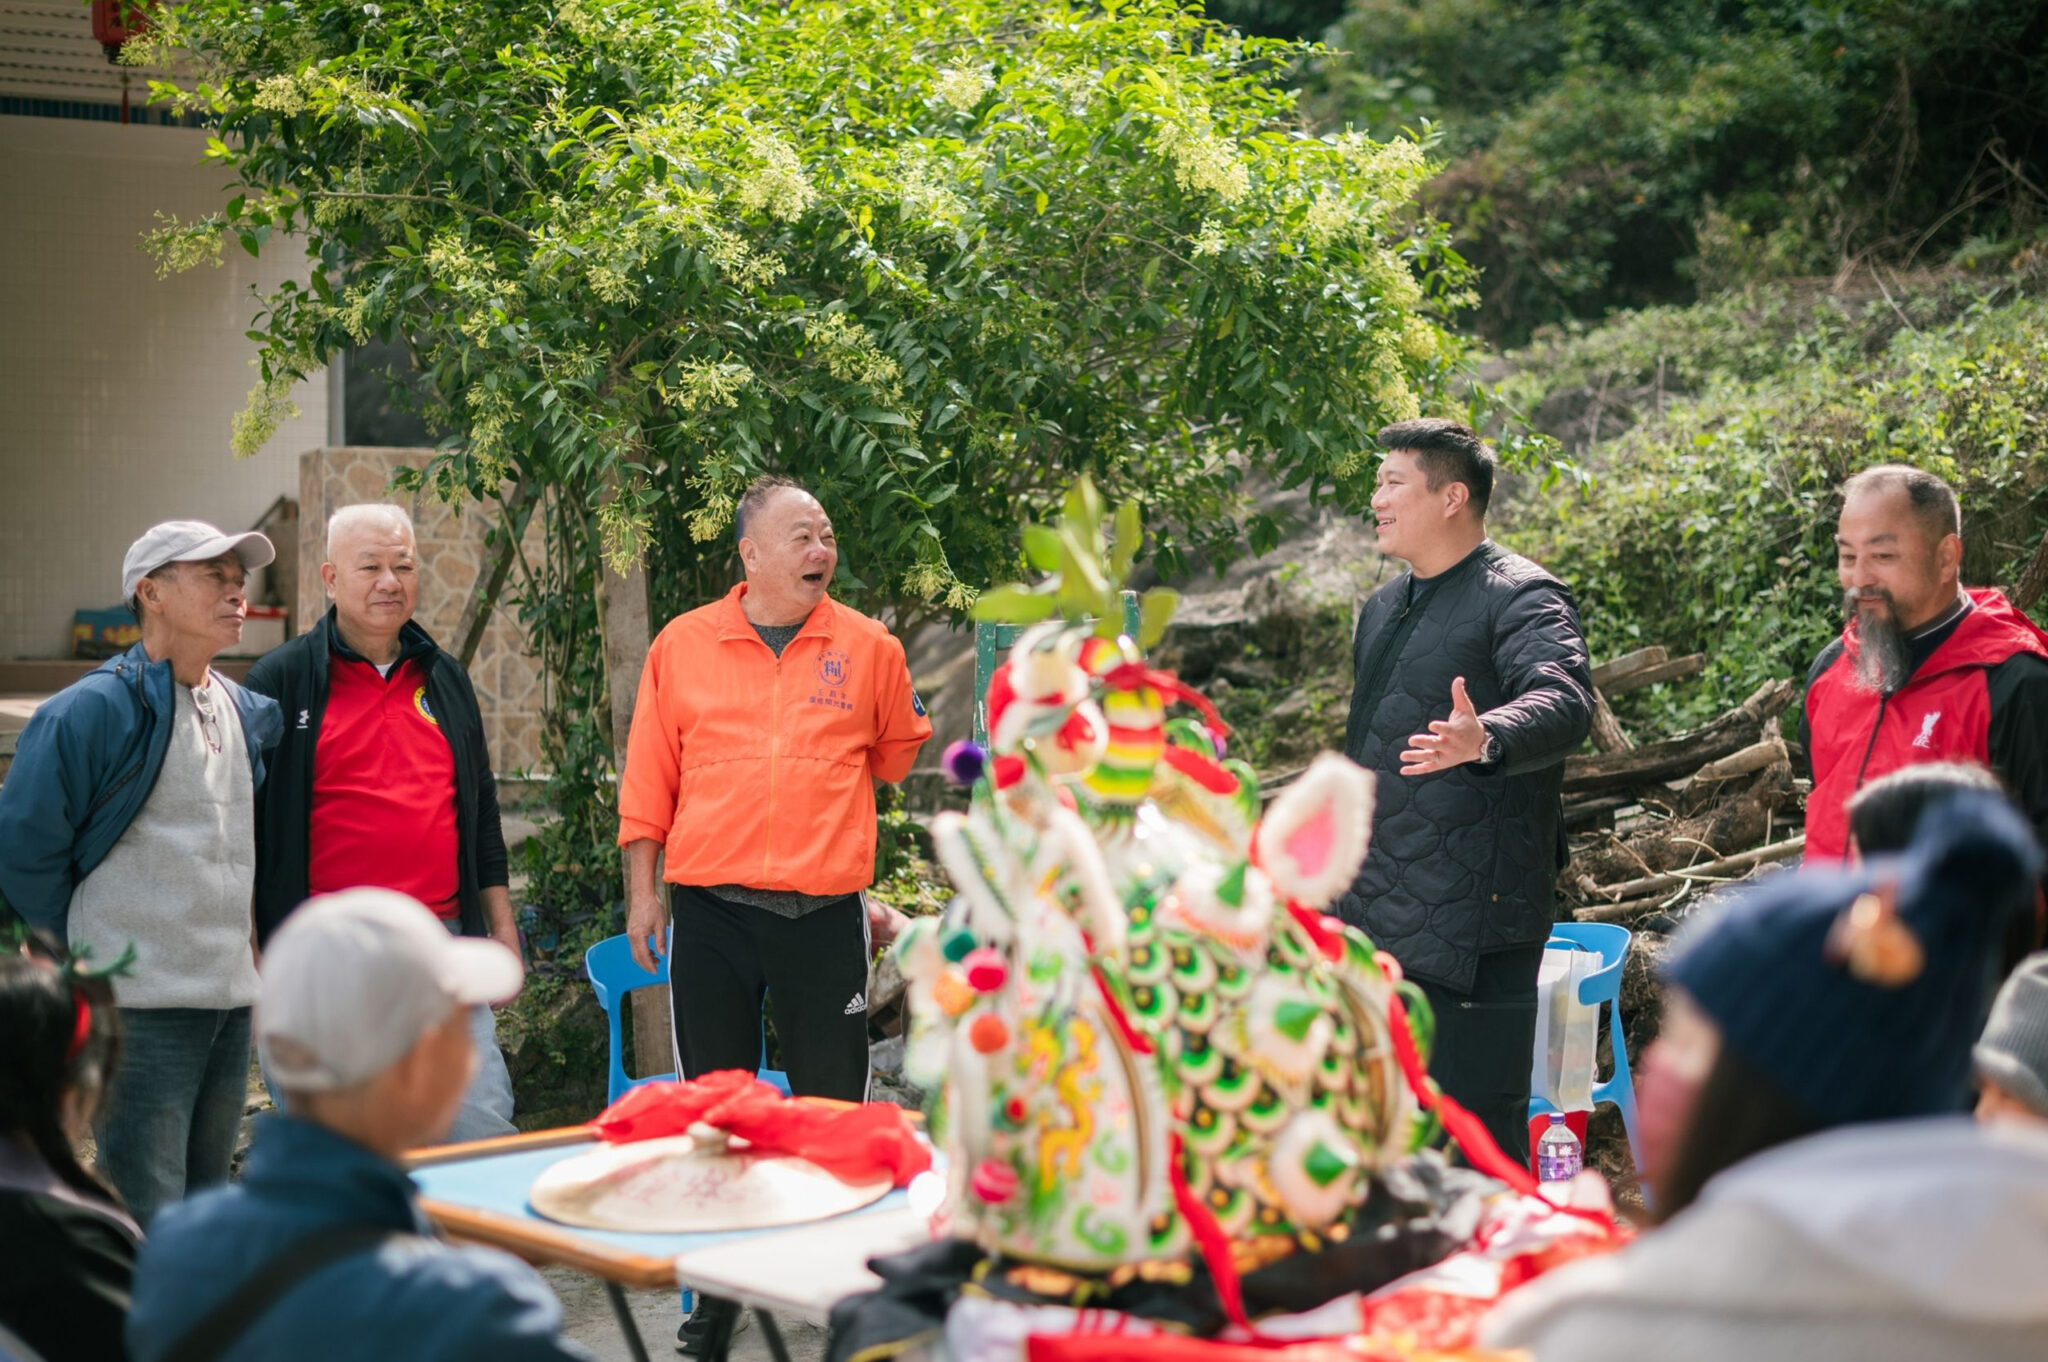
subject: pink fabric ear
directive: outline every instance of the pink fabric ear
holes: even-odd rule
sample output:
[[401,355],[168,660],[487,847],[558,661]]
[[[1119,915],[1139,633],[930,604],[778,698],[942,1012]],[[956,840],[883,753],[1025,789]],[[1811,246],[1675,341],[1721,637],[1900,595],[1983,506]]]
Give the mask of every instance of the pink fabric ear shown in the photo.
[[1336,828],[1332,807],[1326,802],[1290,833],[1281,849],[1294,863],[1299,874],[1305,878],[1321,877],[1327,867],[1336,841]]

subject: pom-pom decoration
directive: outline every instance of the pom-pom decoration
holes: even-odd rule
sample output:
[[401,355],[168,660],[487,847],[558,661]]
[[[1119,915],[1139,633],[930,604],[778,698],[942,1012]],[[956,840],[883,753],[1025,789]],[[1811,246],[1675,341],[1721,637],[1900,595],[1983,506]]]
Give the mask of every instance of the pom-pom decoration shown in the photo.
[[957,787],[971,787],[981,776],[986,766],[988,754],[978,743],[963,739],[950,744],[945,750],[942,759],[942,769],[948,780]]

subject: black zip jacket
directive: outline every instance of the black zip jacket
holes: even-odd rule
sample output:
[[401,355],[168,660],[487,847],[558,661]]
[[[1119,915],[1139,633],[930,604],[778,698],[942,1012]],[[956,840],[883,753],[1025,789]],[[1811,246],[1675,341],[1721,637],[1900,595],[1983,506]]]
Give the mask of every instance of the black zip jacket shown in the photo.
[[[257,861],[254,914],[260,944],[308,897],[310,834],[316,749],[328,696],[330,658],[362,660],[341,640],[332,609],[311,631],[269,652],[252,667],[244,684],[248,689],[275,699],[283,712],[283,737],[271,755],[269,777],[259,792],[256,814]],[[473,685],[456,658],[441,649],[419,624],[408,621],[400,635],[401,659],[423,658],[429,703],[453,752],[460,856],[460,921],[464,935],[487,935],[479,890],[508,884],[507,861],[493,774]]]
[[[1367,860],[1335,911],[1399,959],[1407,973],[1457,992],[1470,992],[1481,954],[1544,942],[1553,919],[1555,878],[1566,857],[1561,805],[1562,762],[1588,735],[1593,706],[1589,661],[1575,605],[1566,586],[1534,563],[1487,541],[1452,568],[1423,583],[1406,573],[1372,595],[1361,612],[1353,650],[1357,679],[1347,725],[1346,755],[1377,775],[1373,835]],[[1400,755],[1408,739],[1451,712],[1451,682],[1458,675],[1501,755],[1490,766],[1471,763],[1417,777],[1401,775]]]

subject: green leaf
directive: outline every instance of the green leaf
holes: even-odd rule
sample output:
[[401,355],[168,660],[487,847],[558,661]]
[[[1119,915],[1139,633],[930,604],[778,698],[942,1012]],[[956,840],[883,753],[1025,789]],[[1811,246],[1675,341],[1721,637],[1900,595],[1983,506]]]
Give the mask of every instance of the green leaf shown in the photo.
[[1138,642],[1141,648],[1149,650],[1157,645],[1162,639],[1180,600],[1179,593],[1169,588],[1159,587],[1144,592],[1140,600],[1140,634]]
[[1053,595],[1035,593],[1027,588],[1013,584],[998,587],[981,594],[970,612],[973,618],[979,621],[1019,624],[1037,623],[1052,616],[1057,606]]
[[1023,551],[1027,562],[1032,568],[1044,572],[1055,572],[1060,566],[1061,543],[1057,532],[1043,525],[1028,524],[1023,528],[1022,537]]
[[1115,540],[1111,552],[1109,574],[1112,584],[1120,586],[1126,579],[1142,541],[1142,530],[1139,506],[1134,502],[1127,502],[1118,507],[1115,517]]
[[1081,537],[1082,542],[1092,543],[1098,536],[1103,507],[1100,496],[1089,476],[1084,473],[1068,491],[1064,503],[1064,512],[1068,528]]

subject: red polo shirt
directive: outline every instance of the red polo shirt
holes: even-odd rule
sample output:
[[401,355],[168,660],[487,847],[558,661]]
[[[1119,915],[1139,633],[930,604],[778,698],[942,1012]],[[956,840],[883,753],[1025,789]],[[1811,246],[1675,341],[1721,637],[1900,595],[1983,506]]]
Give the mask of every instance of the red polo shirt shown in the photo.
[[328,697],[316,748],[310,834],[309,890],[316,894],[363,886],[385,887],[409,894],[446,919],[459,914],[459,840],[453,753],[428,703],[424,670],[417,658],[399,662],[386,680],[370,662],[331,656]]

